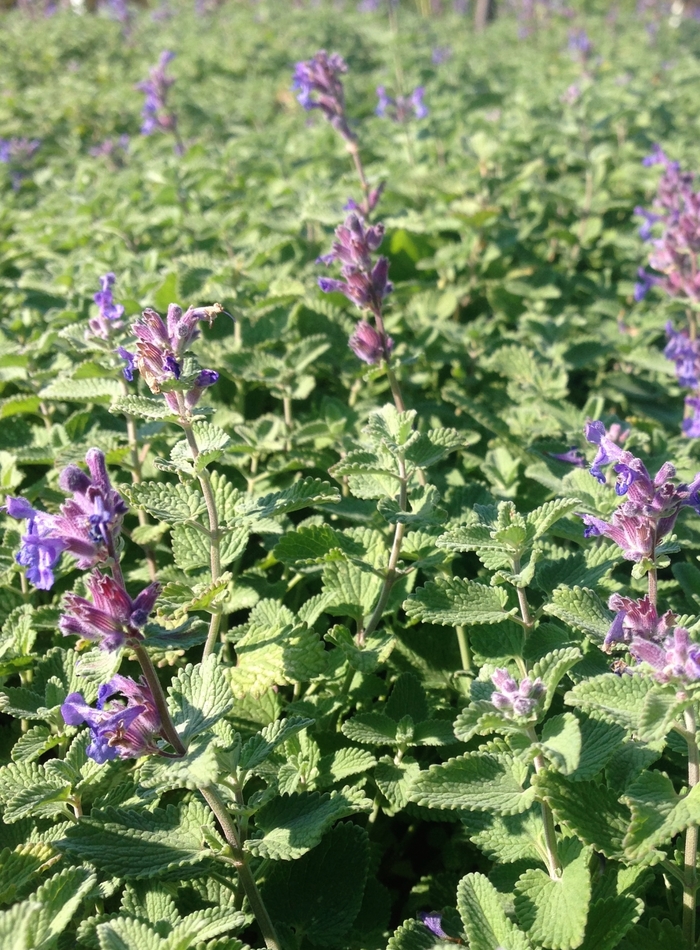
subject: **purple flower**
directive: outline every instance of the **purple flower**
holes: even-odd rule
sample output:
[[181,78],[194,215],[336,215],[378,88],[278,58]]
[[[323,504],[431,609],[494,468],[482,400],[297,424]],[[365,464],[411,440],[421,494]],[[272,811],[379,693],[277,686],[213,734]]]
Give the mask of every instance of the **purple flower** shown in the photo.
[[431,57],[432,64],[436,66],[442,65],[450,59],[452,55],[452,50],[450,46],[438,46],[433,49]]
[[34,155],[41,145],[41,141],[36,139],[18,138],[0,139],[0,163],[8,165],[13,189],[18,190],[24,177],[28,174],[32,167]]
[[90,149],[90,155],[94,157],[105,157],[110,159],[117,165],[122,165],[130,144],[130,138],[128,134],[123,134],[117,139],[107,139],[100,144]]
[[524,678],[519,684],[512,678],[506,669],[500,668],[495,670],[491,677],[492,682],[496,687],[490,698],[491,703],[508,718],[515,717],[531,717],[539,705],[546,691],[546,687],[539,677],[533,681],[528,677]]
[[582,453],[579,449],[573,447],[563,453],[547,453],[550,457],[567,464],[573,465],[577,467],[586,467],[586,460]]
[[393,339],[388,336],[384,336],[365,321],[361,321],[350,338],[348,345],[357,357],[368,364],[376,364],[382,359],[388,359],[394,345]]
[[423,86],[416,87],[410,96],[398,96],[394,99],[388,95],[384,86],[379,86],[376,90],[378,97],[378,103],[374,113],[378,116],[391,118],[395,122],[403,123],[412,118],[420,120],[428,116],[429,112],[423,101],[425,91]]
[[673,635],[666,638],[661,644],[642,638],[634,638],[629,647],[630,653],[640,663],[645,663],[652,667],[654,679],[661,683],[676,681],[679,685],[700,680],[700,646],[691,642],[688,630],[679,626],[674,630]]
[[609,599],[608,605],[610,609],[616,611],[616,616],[605,638],[604,646],[609,647],[612,643],[619,642],[630,643],[633,638],[642,638],[657,641],[663,640],[669,633],[675,619],[675,615],[672,611],[668,611],[660,617],[654,604],[652,604],[648,595],[636,600],[614,593]]
[[579,30],[572,30],[569,32],[568,45],[568,50],[574,58],[585,60],[589,58],[593,50],[593,45],[584,28]]
[[358,215],[350,213],[343,225],[336,229],[336,239],[330,253],[319,258],[319,262],[327,264],[338,261],[342,264],[341,271],[342,280],[323,278],[318,279],[319,286],[323,292],[341,292],[360,308],[370,310],[376,317],[381,315],[383,298],[393,290],[393,286],[388,280],[388,260],[380,256],[374,265],[371,254],[378,249],[383,239],[384,229],[382,224],[366,227]]
[[114,302],[111,288],[116,280],[115,274],[111,272],[100,277],[101,290],[92,296],[94,301],[99,307],[99,315],[90,319],[88,335],[95,336],[104,339],[108,339],[113,329],[117,329],[122,326],[121,319],[124,313],[124,306]]
[[660,283],[661,279],[649,273],[643,268],[638,268],[638,279],[634,286],[633,297],[638,304],[646,295],[652,287]]
[[675,330],[671,321],[668,321],[665,329],[668,342],[664,350],[664,354],[667,359],[674,361],[678,380],[681,386],[697,389],[700,384],[700,339],[691,339],[687,330]]
[[690,410],[690,414],[682,421],[682,431],[685,436],[689,438],[700,438],[700,397],[688,396],[685,399],[686,410]]
[[192,342],[200,336],[198,325],[201,320],[205,320],[211,325],[217,314],[224,312],[220,304],[215,304],[210,307],[190,308],[185,312],[175,304],[170,304],[165,322],[157,312],[149,308],[143,311],[141,319],[132,326],[136,341],[136,352],[132,353],[121,346],[117,352],[126,362],[123,372],[127,379],[132,380],[134,367],[138,368],[140,374],[154,394],[163,392],[168,405],[177,413],[181,408],[177,393],[182,392],[185,406],[189,409],[193,408],[201,396],[203,391],[218,380],[218,373],[212,370],[197,370],[193,375],[183,376],[183,359]]
[[143,679],[138,684],[133,679],[116,674],[107,684],[100,685],[96,710],[88,705],[80,693],[71,693],[61,707],[61,714],[67,725],[76,726],[84,722],[89,725],[92,737],[87,749],[87,755],[99,764],[117,758],[135,758],[149,754],[158,754],[160,750],[156,741],[160,736],[162,725],[151,691]]
[[165,70],[167,66],[174,57],[176,53],[166,50],[161,53],[158,64],[150,70],[148,79],[138,83],[135,88],[145,94],[145,99],[141,114],[143,120],[140,134],[147,136],[159,130],[166,132],[175,132],[177,123],[175,114],[168,110],[167,101],[168,91],[175,79],[166,75]]
[[377,188],[370,190],[369,195],[358,204],[353,198],[349,198],[343,209],[348,212],[356,212],[361,218],[368,218],[375,209],[380,199],[385,187],[385,183],[383,181]]
[[53,569],[64,551],[75,557],[78,569],[89,569],[113,556],[115,540],[119,533],[124,515],[128,509],[122,498],[111,486],[105,464],[104,454],[97,449],[90,449],[86,456],[89,475],[76,465],[70,465],[60,474],[59,485],[62,490],[73,495],[60,508],[58,514],[54,515],[34,510],[24,499],[8,497],[6,506],[8,514],[14,518],[27,520],[27,529],[15,560],[27,569],[27,578],[37,589],[50,589],[54,582]]
[[73,593],[68,593],[63,601],[67,612],[59,620],[59,627],[64,635],[76,635],[84,639],[97,642],[101,649],[108,651],[117,651],[126,644],[144,640],[140,629],[145,625],[160,592],[161,584],[152,583],[134,599],[112,578],[96,570],[87,579],[86,585],[92,598],[92,602]]
[[436,912],[419,912],[418,917],[425,926],[429,930],[436,936],[441,939],[451,939],[444,931],[442,927],[442,916]]
[[344,90],[340,76],[347,72],[347,66],[343,58],[337,53],[328,54],[325,50],[320,50],[310,60],[297,62],[294,73],[292,87],[297,93],[297,100],[306,111],[319,108],[333,127],[349,142],[355,142],[355,137],[349,127],[345,111]]
[[655,214],[637,205],[634,210],[635,215],[639,216],[644,218],[644,222],[638,231],[640,238],[644,241],[650,240],[652,234],[652,228],[654,224],[663,219],[662,215]]

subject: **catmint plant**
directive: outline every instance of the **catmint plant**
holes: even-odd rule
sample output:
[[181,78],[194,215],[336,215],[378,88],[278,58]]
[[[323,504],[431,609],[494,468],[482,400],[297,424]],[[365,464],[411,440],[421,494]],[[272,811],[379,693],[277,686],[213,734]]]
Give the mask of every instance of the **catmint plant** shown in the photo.
[[150,70],[148,79],[142,81],[136,84],[136,89],[144,93],[145,97],[142,113],[141,135],[149,136],[158,131],[174,134],[175,140],[175,148],[177,155],[184,154],[184,145],[180,139],[177,127],[177,117],[174,111],[168,106],[168,94],[170,88],[175,81],[173,77],[166,75],[166,68],[175,56],[174,52],[166,50],[161,53],[158,63]]
[[387,117],[398,123],[404,123],[412,119],[420,120],[428,117],[429,111],[423,100],[425,89],[421,86],[416,87],[410,95],[406,96],[399,95],[394,98],[388,95],[384,86],[379,86],[376,90],[378,98],[378,103],[375,110],[376,116]]
[[116,275],[111,272],[100,277],[101,290],[94,294],[93,299],[99,310],[98,316],[89,319],[87,334],[107,341],[112,334],[123,327],[121,319],[124,314],[124,306],[114,302],[112,290],[116,282]]
[[5,164],[8,168],[12,186],[15,191],[19,190],[22,182],[31,172],[34,157],[41,145],[41,141],[37,139],[16,138],[0,139],[0,163]]

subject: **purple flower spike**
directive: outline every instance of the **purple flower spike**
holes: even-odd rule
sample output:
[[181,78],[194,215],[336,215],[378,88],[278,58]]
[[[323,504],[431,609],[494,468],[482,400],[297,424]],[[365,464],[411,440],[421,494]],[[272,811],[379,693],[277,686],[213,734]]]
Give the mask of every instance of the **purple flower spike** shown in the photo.
[[143,679],[138,683],[131,679],[117,674],[110,681],[99,688],[96,710],[88,705],[80,693],[71,693],[60,708],[65,723],[76,726],[84,722],[89,725],[92,737],[87,749],[87,755],[99,764],[118,758],[128,759],[150,754],[156,754],[160,751],[156,741],[160,736],[162,726],[151,691]]
[[675,613],[668,611],[660,617],[647,595],[636,601],[616,593],[610,596],[608,604],[610,609],[616,611],[616,616],[605,638],[604,645],[608,648],[612,643],[619,642],[630,643],[633,638],[642,638],[657,642],[663,640],[669,633],[675,620]]
[[442,928],[442,916],[436,912],[419,912],[418,916],[422,923],[436,936],[441,939],[451,939],[444,931]]
[[114,303],[112,288],[116,281],[116,275],[111,272],[100,277],[101,290],[92,297],[99,309],[99,316],[89,319],[89,329],[86,335],[98,337],[102,339],[108,339],[113,330],[122,327],[121,317],[125,314],[123,305]]
[[180,412],[182,407],[178,399],[178,392],[183,394],[184,404],[187,409],[193,408],[201,397],[203,391],[218,381],[218,373],[212,370],[200,370],[194,375],[183,376],[183,360],[190,345],[200,336],[199,323],[204,319],[211,325],[217,314],[224,312],[220,304],[215,304],[210,307],[190,308],[185,312],[175,303],[168,307],[167,319],[163,320],[157,312],[149,308],[143,311],[141,319],[132,326],[136,341],[136,352],[132,353],[121,347],[116,351],[126,362],[123,372],[127,379],[132,379],[134,368],[138,368],[140,374],[154,395],[164,391],[166,401],[174,412]]
[[682,430],[684,435],[689,438],[700,438],[700,397],[687,396],[685,399],[686,410],[690,410],[690,414],[684,420],[682,424]]
[[66,612],[59,622],[59,627],[64,635],[76,635],[84,639],[97,642],[101,649],[108,651],[117,651],[128,643],[138,643],[144,639],[140,629],[145,625],[162,587],[157,583],[151,584],[133,600],[116,581],[96,570],[88,577],[87,586],[92,602],[72,593],[66,595],[64,603]]
[[392,338],[388,336],[384,337],[366,321],[362,321],[357,326],[355,331],[350,338],[348,344],[350,348],[359,359],[369,364],[377,364],[381,359],[388,358],[393,348],[394,342]]
[[8,166],[13,189],[18,190],[23,180],[31,171],[35,154],[41,144],[40,140],[23,138],[13,138],[9,139],[0,139],[0,162]]
[[676,682],[680,686],[700,679],[700,646],[691,642],[689,632],[684,628],[679,627],[674,630],[673,635],[666,638],[661,644],[638,637],[634,638],[630,644],[630,653],[640,663],[645,663],[652,667],[652,675],[660,683]]
[[15,560],[27,569],[27,579],[38,589],[50,589],[54,582],[53,570],[63,552],[71,553],[80,569],[92,568],[112,556],[123,518],[128,509],[120,495],[112,487],[106,470],[103,452],[92,448],[87,454],[86,459],[90,473],[89,477],[77,465],[70,465],[60,474],[59,485],[65,491],[72,494],[60,508],[56,515],[34,510],[24,499],[7,498],[7,510],[11,517],[27,520],[27,529]]
[[690,339],[689,331],[683,330],[676,331],[669,320],[665,328],[668,342],[664,350],[664,356],[675,363],[676,373],[680,385],[692,389],[697,389],[700,384],[700,339]]
[[366,227],[358,214],[350,213],[343,225],[336,229],[336,239],[330,253],[319,258],[319,262],[328,264],[338,260],[341,264],[341,280],[320,278],[319,285],[324,292],[341,292],[361,309],[369,310],[381,319],[382,299],[394,289],[388,278],[388,260],[381,256],[374,265],[371,254],[378,249],[384,236],[384,227],[380,224]]
[[177,120],[175,114],[168,110],[167,99],[169,89],[175,79],[166,75],[165,70],[176,54],[170,51],[163,51],[160,56],[158,64],[150,70],[148,79],[138,83],[135,88],[145,94],[145,99],[142,111],[142,120],[141,135],[148,136],[157,131],[176,132]]
[[491,703],[508,718],[522,717],[529,718],[534,714],[541,702],[546,692],[546,687],[539,677],[533,681],[528,677],[524,678],[519,684],[512,678],[506,669],[499,668],[492,674],[491,678],[496,690],[492,694],[490,698]]
[[404,123],[413,118],[420,120],[428,116],[429,112],[423,100],[425,89],[421,86],[417,87],[409,96],[397,96],[393,98],[388,95],[384,86],[379,86],[376,90],[378,98],[375,114],[380,117],[387,117],[398,123]]
[[320,109],[329,122],[348,143],[355,143],[355,137],[349,127],[345,111],[344,90],[340,76],[347,72],[347,65],[339,53],[328,54],[325,50],[320,50],[309,61],[301,61],[296,64],[292,87],[298,94],[296,98],[305,110]]
[[587,466],[586,460],[581,451],[573,447],[563,453],[547,453],[550,457],[567,464],[582,468]]

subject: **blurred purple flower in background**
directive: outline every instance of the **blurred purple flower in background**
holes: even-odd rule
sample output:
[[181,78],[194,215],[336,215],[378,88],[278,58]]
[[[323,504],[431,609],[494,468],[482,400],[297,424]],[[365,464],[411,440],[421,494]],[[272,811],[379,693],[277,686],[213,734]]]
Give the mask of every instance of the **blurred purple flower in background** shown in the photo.
[[[174,52],[165,50],[161,53],[158,64],[150,70],[148,79],[136,84],[136,89],[144,93],[145,99],[141,114],[142,118],[141,134],[147,136],[157,131],[171,132],[177,136],[177,119],[175,113],[168,109],[167,97],[169,88],[174,83],[174,78],[166,75],[165,71],[167,66],[175,56]],[[176,143],[176,151],[181,154],[183,149],[179,139]]]
[[292,88],[297,92],[297,100],[305,110],[320,109],[333,127],[349,142],[354,142],[355,138],[349,127],[345,111],[344,91],[340,76],[347,72],[347,66],[343,58],[337,53],[328,54],[325,50],[320,50],[310,60],[297,62],[295,69]]
[[123,134],[117,139],[108,139],[90,149],[90,155],[97,158],[105,157],[111,160],[115,165],[119,166],[123,165],[130,143],[130,138],[128,134]]
[[101,290],[92,297],[99,309],[99,315],[89,319],[89,329],[85,335],[98,337],[102,339],[108,339],[112,331],[122,327],[121,317],[125,314],[123,305],[114,303],[112,288],[116,281],[116,275],[111,272],[100,277]]
[[378,98],[378,103],[374,113],[378,116],[391,118],[395,122],[403,123],[413,118],[419,120],[427,117],[429,111],[423,101],[425,91],[423,86],[416,87],[410,96],[398,96],[394,99],[388,95],[384,86],[379,86],[376,90]]
[[39,139],[16,138],[0,139],[0,163],[7,165],[9,171],[13,189],[18,190],[22,181],[31,172],[34,157],[41,144]]

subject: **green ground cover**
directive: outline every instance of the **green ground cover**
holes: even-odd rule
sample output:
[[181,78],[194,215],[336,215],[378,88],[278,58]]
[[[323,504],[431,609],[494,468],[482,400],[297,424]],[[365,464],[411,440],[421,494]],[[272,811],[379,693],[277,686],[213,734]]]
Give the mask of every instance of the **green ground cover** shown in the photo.
[[[580,512],[609,519],[620,497],[585,470],[553,457],[574,448],[593,461],[583,428],[592,419],[631,430],[624,446],[655,471],[672,459],[680,482],[691,483],[700,467],[699,443],[681,434],[685,392],[664,352],[666,320],[682,325],[692,307],[655,289],[635,302],[637,271],[649,261],[634,208],[651,206],[661,168],[641,164],[656,142],[687,171],[697,169],[700,25],[632,9],[543,16],[525,39],[509,14],[477,36],[459,14],[424,17],[402,3],[393,18],[329,2],[304,8],[265,0],[230,4],[203,15],[178,7],[135,13],[127,27],[106,15],[4,13],[0,19],[0,137],[40,142],[27,161],[0,162],[0,479],[3,491],[53,515],[68,492],[60,472],[98,448],[129,507],[116,554],[132,597],[156,577],[163,587],[144,637],[108,650],[61,635],[66,593],[96,595],[68,552],[56,563],[54,588],[35,590],[16,560],[23,524],[6,516],[0,548],[0,808],[0,942],[4,950],[237,950],[241,947],[427,950],[460,942],[476,950],[637,950],[695,946],[696,839],[695,684],[610,673],[614,658],[600,648],[614,618],[608,597],[652,595],[698,638],[700,519],[691,503],[667,538],[632,566],[611,541],[584,539]],[[343,55],[346,109],[370,186],[386,185],[375,212],[394,288],[383,306],[393,369],[407,412],[399,413],[385,361],[366,366],[347,345],[360,313],[341,293],[323,294],[316,280],[339,272],[319,262],[361,189],[345,142],[317,110],[303,111],[290,85],[294,64],[321,49]],[[77,691],[94,705],[99,687],[117,673],[139,677],[139,663],[153,662],[186,756],[122,756],[98,765],[88,753],[91,734],[60,712]],[[145,307],[164,314],[172,302],[225,309],[194,343],[189,386],[203,366],[220,374],[193,413],[168,406],[142,373],[127,383],[115,346],[134,347],[130,326]],[[141,135],[142,82],[164,50],[171,50],[169,102],[178,131]],[[496,669],[543,680],[547,692],[528,713],[516,718],[491,704]],[[86,334],[101,276],[112,272],[125,323],[104,339]],[[377,85],[396,97],[422,85],[428,116],[400,123],[375,115]],[[567,49],[569,31],[585,29],[593,46],[586,58]],[[151,752],[178,748],[163,730]],[[438,910],[444,931],[417,918]]]

